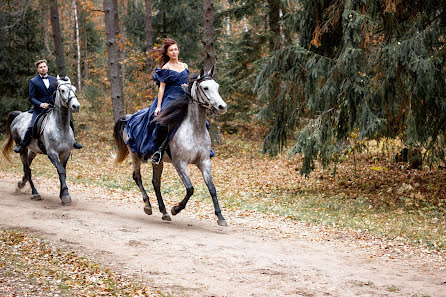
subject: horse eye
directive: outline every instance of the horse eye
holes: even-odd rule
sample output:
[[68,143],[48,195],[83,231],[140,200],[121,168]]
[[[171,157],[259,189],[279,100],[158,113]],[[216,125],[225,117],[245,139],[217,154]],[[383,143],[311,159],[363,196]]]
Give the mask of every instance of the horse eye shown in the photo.
[[204,87],[204,90],[208,90],[209,88],[208,87]]

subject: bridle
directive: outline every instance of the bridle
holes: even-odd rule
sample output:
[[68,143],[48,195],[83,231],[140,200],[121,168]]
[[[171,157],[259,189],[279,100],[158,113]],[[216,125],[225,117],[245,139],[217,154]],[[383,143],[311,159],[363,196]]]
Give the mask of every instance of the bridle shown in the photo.
[[213,80],[213,77],[208,74],[205,74],[204,76],[194,81],[190,88],[189,93],[192,94],[192,89],[195,88],[195,96],[191,95],[192,101],[193,102],[211,111],[213,110],[213,106],[210,101],[210,99],[206,94],[200,84],[202,82],[208,80]]
[[[77,98],[73,89],[73,85],[70,83],[61,83],[60,85],[59,83],[55,92],[58,92],[58,94],[56,94],[56,98],[57,96],[61,96],[60,93],[60,87],[64,85],[67,85],[68,89],[68,99],[66,102],[63,100],[58,100],[61,101],[61,106],[59,106],[58,107],[57,102],[55,99],[55,104],[53,108],[57,108],[57,109],[61,110],[62,108],[63,107],[67,109],[73,109],[70,107],[70,103],[73,98]],[[73,94],[72,96],[70,95]]]

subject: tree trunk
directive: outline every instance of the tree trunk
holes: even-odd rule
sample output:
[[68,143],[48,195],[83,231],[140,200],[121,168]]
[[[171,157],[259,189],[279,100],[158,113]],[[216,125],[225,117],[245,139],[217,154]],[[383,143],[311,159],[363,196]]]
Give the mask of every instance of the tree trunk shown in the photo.
[[66,76],[66,68],[64,56],[63,41],[60,26],[58,10],[57,0],[49,0],[50,6],[51,23],[52,27],[53,37],[56,55],[56,61],[57,69],[58,73],[62,76]]
[[[89,74],[88,55],[88,37],[87,32],[86,17],[84,17],[83,28],[83,33],[85,42],[84,49],[84,80],[88,80],[89,78]],[[85,14],[85,11],[83,11],[83,14]]]
[[[208,72],[213,66],[214,68],[216,61],[214,33],[213,3],[213,0],[203,0],[203,34],[204,56],[204,62],[203,69]],[[212,143],[221,143],[222,139],[221,132],[219,128],[218,121],[215,117],[210,123],[209,131]]]
[[80,43],[79,24],[76,0],[73,0],[73,8],[75,25],[76,35],[77,58],[77,88],[80,93],[81,90],[81,58]]
[[215,54],[214,37],[214,29],[213,6],[213,0],[203,0],[203,33],[204,55],[204,65],[203,67],[205,71],[210,70],[215,64],[216,58]]
[[[121,39],[122,49],[120,53],[121,69],[122,77],[122,81],[123,87],[125,86],[126,70],[126,65],[124,61],[125,61],[126,57],[126,40],[127,32],[126,27],[124,22],[121,22]],[[128,0],[123,0],[122,3],[122,11],[124,18],[128,16]]]
[[39,3],[41,9],[42,19],[43,32],[42,32],[44,43],[44,56],[48,58],[51,54],[51,49],[50,51],[49,44],[48,25],[48,8],[47,1],[45,0],[40,0]]
[[88,43],[87,24],[87,20],[86,11],[82,10],[82,16],[84,17],[80,18],[83,20],[82,25],[82,32],[84,36],[84,42],[85,40],[84,49],[84,81],[89,79],[90,74],[89,76],[88,61]]
[[123,111],[124,102],[121,77],[121,70],[119,60],[119,51],[117,43],[117,39],[119,32],[119,21],[117,0],[104,0],[103,3],[106,32],[106,41],[108,53],[109,76],[114,119],[116,121],[124,115],[124,109]]
[[271,51],[279,49],[281,46],[281,38],[280,17],[281,9],[280,4],[280,0],[268,0],[269,10],[269,25],[271,33],[272,38],[270,40],[270,47]]
[[146,44],[147,62],[146,60],[147,66],[147,73],[150,74],[153,70],[154,66],[154,62],[151,53],[153,49],[153,38],[152,17],[152,5],[151,0],[145,0],[145,4],[146,8],[145,14]]

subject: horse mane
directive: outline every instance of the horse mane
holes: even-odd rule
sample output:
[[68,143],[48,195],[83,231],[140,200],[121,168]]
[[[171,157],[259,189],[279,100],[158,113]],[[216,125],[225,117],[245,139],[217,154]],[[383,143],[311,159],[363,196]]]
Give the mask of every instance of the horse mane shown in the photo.
[[179,127],[179,126],[183,121],[186,117],[188,113],[188,108],[191,97],[190,93],[192,85],[196,80],[198,76],[196,75],[192,75],[189,81],[187,90],[184,95],[175,100],[167,106],[159,113],[157,117],[154,118],[153,122],[157,123],[163,126]]

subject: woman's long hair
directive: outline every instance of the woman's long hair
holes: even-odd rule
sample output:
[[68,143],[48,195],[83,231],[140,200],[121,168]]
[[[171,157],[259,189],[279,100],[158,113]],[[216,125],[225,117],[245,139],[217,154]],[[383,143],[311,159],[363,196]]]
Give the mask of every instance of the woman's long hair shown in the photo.
[[178,43],[174,40],[170,38],[168,38],[163,41],[163,46],[161,50],[162,57],[161,58],[161,67],[163,67],[170,59],[167,53],[168,48],[172,45],[176,44]]

